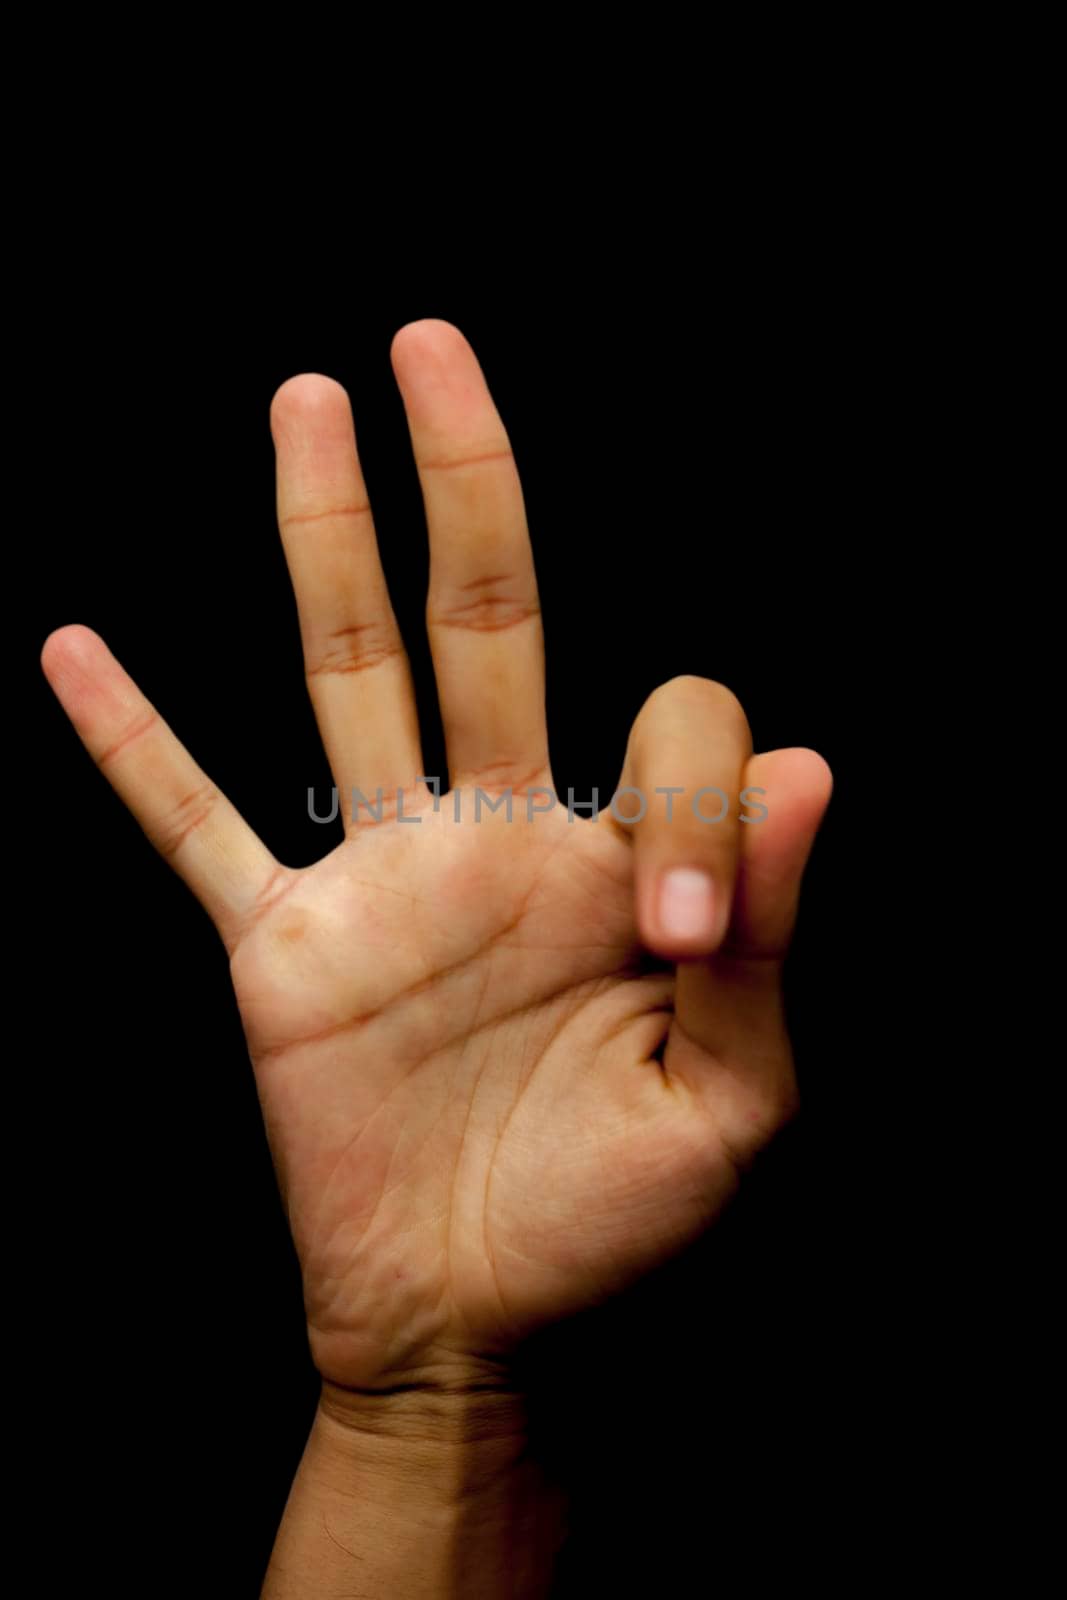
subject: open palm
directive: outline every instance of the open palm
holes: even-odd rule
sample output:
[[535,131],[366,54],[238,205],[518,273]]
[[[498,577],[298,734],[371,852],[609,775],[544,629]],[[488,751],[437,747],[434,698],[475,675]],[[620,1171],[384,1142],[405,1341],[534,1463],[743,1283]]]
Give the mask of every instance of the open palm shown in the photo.
[[392,349],[424,492],[431,547],[428,625],[448,749],[451,791],[434,795],[423,774],[410,674],[383,580],[345,390],[318,374],[289,379],[273,399],[279,521],[299,608],[308,682],[348,826],[343,844],[306,871],[281,867],[199,769],[93,632],[68,626],[48,638],[43,667],[85,744],[153,841],[203,901],[225,941],[274,1156],[302,1267],[312,1353],[324,1377],[339,1386],[372,1388],[458,1373],[500,1355],[540,1324],[598,1301],[696,1236],[731,1194],[740,1170],[794,1107],[796,1086],[780,1000],[780,972],[795,917],[801,874],[831,787],[825,762],[804,748],[754,755],[743,711],[726,688],[699,678],[677,678],[652,694],[632,729],[615,806],[590,819],[553,802],[547,751],[540,616],[521,493],[506,435],[469,345],[453,326],[429,320],[401,329]]

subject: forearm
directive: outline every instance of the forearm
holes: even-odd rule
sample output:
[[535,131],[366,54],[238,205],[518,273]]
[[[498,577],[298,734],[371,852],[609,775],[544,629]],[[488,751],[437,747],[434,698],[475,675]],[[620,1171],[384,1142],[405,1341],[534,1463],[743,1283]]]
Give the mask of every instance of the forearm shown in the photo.
[[263,1600],[322,1600],[359,1595],[362,1600],[498,1600],[539,1600],[548,1593],[563,1526],[562,1497],[527,1451],[525,1406],[516,1395],[494,1391],[407,1391],[397,1394],[356,1397],[326,1386],[283,1518],[263,1590]]

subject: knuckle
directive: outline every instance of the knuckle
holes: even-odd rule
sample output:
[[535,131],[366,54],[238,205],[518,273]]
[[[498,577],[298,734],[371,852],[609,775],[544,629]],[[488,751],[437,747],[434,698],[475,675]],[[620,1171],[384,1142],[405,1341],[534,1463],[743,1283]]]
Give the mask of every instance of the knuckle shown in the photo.
[[366,621],[337,630],[320,645],[308,651],[306,678],[311,681],[319,677],[356,673],[373,668],[402,654],[403,648],[398,632],[391,621]]
[[461,472],[466,468],[478,468],[488,464],[503,463],[514,466],[514,454],[508,442],[506,438],[479,447],[472,446],[458,453],[431,458],[422,458],[418,463],[421,472],[447,473]]
[[547,757],[543,757],[532,767],[529,758],[500,759],[495,762],[464,768],[461,775],[464,787],[480,789],[483,793],[494,794],[509,788],[515,797],[522,797],[532,787],[540,784],[548,774]]
[[437,598],[431,597],[427,607],[427,623],[429,627],[458,628],[481,632],[502,631],[538,616],[540,611],[536,595],[530,593],[527,585],[510,573],[485,575],[455,588]]
[[157,831],[155,842],[160,854],[168,858],[173,856],[186,838],[204,823],[219,799],[219,792],[212,784],[201,784],[183,795],[171,808]]
[[151,709],[139,717],[105,748],[97,754],[96,761],[101,770],[108,770],[123,753],[142,742],[146,736],[154,732],[159,724],[158,713]]

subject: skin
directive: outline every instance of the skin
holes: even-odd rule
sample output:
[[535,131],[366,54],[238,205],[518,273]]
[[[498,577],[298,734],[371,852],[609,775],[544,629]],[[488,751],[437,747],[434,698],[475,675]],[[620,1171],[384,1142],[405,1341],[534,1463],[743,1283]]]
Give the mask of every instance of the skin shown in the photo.
[[[225,943],[279,1179],[302,1268],[311,1352],[324,1381],[324,1401],[265,1594],[330,1594],[345,1572],[315,1544],[313,1503],[343,1494],[362,1463],[427,1427],[471,1483],[471,1408],[500,1440],[520,1432],[506,1358],[528,1333],[607,1297],[703,1232],[736,1189],[742,1170],[796,1107],[796,1078],[781,1005],[781,970],[794,922],[802,872],[832,786],[826,762],[807,748],[754,754],[743,708],[724,685],[687,676],[657,688],[635,720],[619,779],[653,799],[640,822],[525,809],[531,790],[554,786],[548,764],[541,623],[521,492],[506,434],[467,340],[448,323],[422,320],[399,331],[391,349],[422,484],[432,550],[427,622],[446,736],[451,790],[438,804],[425,785],[410,672],[384,583],[346,392],[330,378],[307,373],[282,384],[271,405],[281,532],[299,609],[309,689],[338,789],[387,796],[381,823],[364,813],[329,857],[302,871],[280,865],[195,763],[94,633],[80,625],[58,629],[44,645],[43,670],[86,747],[155,844],[203,902]],[[401,1538],[378,1574],[360,1566],[367,1593],[463,1593],[454,1529],[444,1558],[426,1571]],[[714,785],[730,798],[729,815],[713,826],[693,818],[689,795]],[[423,1467],[392,1475],[431,1499],[456,1501]],[[479,1540],[514,1540],[515,1522],[487,1503],[477,1549]],[[513,813],[473,813],[472,788],[514,796]],[[531,1570],[479,1593],[540,1593],[545,1572]],[[743,788],[761,788],[766,821],[741,822]],[[669,822],[657,786],[682,787]],[[500,1427],[484,1422],[499,1397]]]

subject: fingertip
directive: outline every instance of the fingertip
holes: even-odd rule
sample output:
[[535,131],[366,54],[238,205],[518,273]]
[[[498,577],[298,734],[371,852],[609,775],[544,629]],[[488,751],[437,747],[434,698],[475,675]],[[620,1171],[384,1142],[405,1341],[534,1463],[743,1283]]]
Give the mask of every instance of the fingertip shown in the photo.
[[316,424],[346,414],[349,408],[349,398],[346,388],[337,380],[322,373],[310,371],[294,375],[284,381],[274,393],[270,407],[270,423],[272,432],[277,438],[278,432],[296,428],[303,432],[309,424]]
[[795,767],[802,769],[809,790],[829,800],[834,786],[834,774],[828,762],[818,751],[808,747],[793,747],[781,752],[791,759]]
[[791,811],[799,809],[804,814],[822,815],[833,793],[834,775],[828,762],[819,752],[807,747],[788,747],[754,755],[750,760],[746,773],[746,789],[758,788],[770,798],[772,793],[779,807],[785,803]]
[[481,399],[485,385],[479,362],[468,340],[455,325],[440,319],[427,318],[404,325],[394,336],[391,347],[391,359],[395,377],[408,403],[414,401],[420,408],[434,395],[454,406]]
[[68,624],[55,629],[46,637],[40,653],[41,666],[49,682],[54,682],[70,669],[86,664],[106,646],[100,636],[83,624]]
[[428,317],[413,320],[401,326],[394,335],[391,342],[390,353],[394,366],[406,362],[408,357],[428,352],[438,351],[459,345],[466,346],[468,342],[462,332],[455,324],[441,318]]

